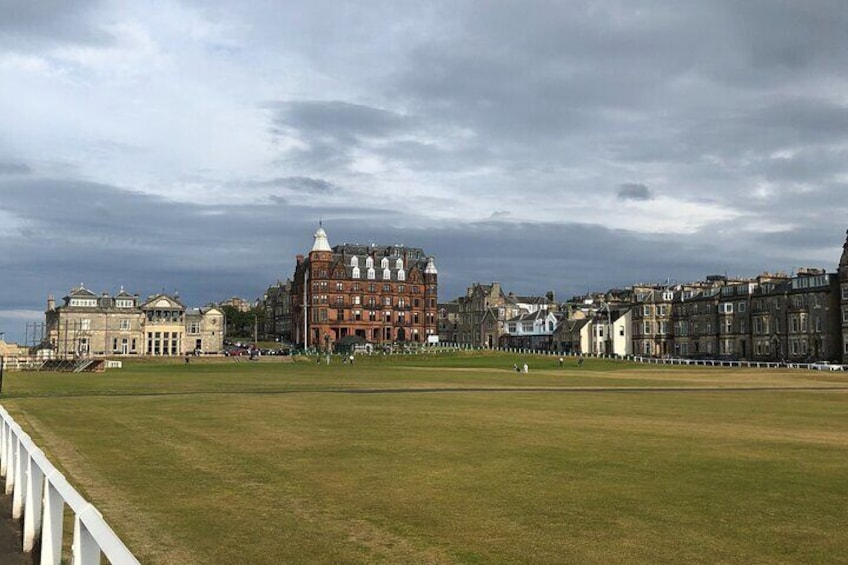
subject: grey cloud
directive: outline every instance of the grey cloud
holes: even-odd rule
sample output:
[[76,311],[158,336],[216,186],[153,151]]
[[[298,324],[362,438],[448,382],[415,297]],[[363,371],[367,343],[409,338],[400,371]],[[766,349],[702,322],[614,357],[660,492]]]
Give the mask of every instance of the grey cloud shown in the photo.
[[[34,179],[46,165],[0,170],[0,209],[22,220],[26,232],[6,243],[17,252],[0,256],[2,270],[15,284],[0,285],[0,308],[39,308],[47,292],[60,292],[83,278],[99,290],[125,283],[141,291],[178,287],[193,304],[235,293],[252,297],[267,283],[290,273],[294,254],[308,249],[317,219],[324,216],[331,241],[388,241],[419,245],[438,257],[444,298],[459,295],[471,281],[498,279],[520,292],[542,292],[553,286],[560,295],[660,278],[691,279],[711,272],[749,274],[806,264],[813,257],[838,258],[848,212],[847,187],[848,110],[838,98],[848,50],[848,13],[842,0],[791,2],[718,0],[714,2],[549,1],[447,0],[428,3],[379,2],[347,8],[331,2],[280,9],[272,3],[242,3],[210,8],[221,22],[234,12],[233,29],[250,29],[250,39],[239,44],[247,70],[255,51],[260,77],[280,68],[262,59],[269,53],[314,72],[321,84],[339,84],[332,101],[310,99],[327,94],[298,86],[302,99],[265,105],[270,132],[297,138],[304,146],[277,154],[277,178],[233,187],[233,204],[209,206],[171,203],[104,184]],[[493,204],[489,223],[443,223],[429,218],[340,204],[336,210],[298,205],[306,194],[344,196],[343,175],[360,152],[376,153],[390,167],[410,169],[426,183],[472,190],[485,186],[492,201],[519,188],[527,201],[574,201],[595,186],[608,187],[603,198],[638,198],[662,190],[663,196],[726,207],[741,215],[730,221],[713,223],[694,234],[652,236],[583,225],[521,223]],[[97,24],[100,4],[92,2],[0,2],[0,48],[22,50],[67,42],[108,42]],[[263,205],[240,205],[242,190],[273,192]],[[90,174],[90,162],[73,171],[56,169],[51,175]],[[255,92],[279,91],[279,83],[260,82]],[[111,152],[125,159],[146,159],[144,153]],[[25,155],[18,147],[2,147],[4,156]],[[618,185],[626,179],[647,179],[648,185]]]
[[617,195],[620,200],[647,201],[653,199],[653,195],[649,188],[645,184],[629,183],[620,185]]
[[346,141],[362,138],[378,138],[407,130],[413,124],[411,119],[391,111],[339,101],[293,101],[276,103],[269,105],[277,111],[273,121],[281,128],[290,128],[305,134],[309,137],[328,138],[341,141]]
[[114,38],[93,22],[93,17],[103,5],[102,0],[40,0],[34,1],[0,0],[0,44],[4,46],[27,51],[47,45],[63,43],[96,44],[105,45],[113,42]]
[[365,224],[384,223],[387,217],[398,217],[395,211],[353,206],[317,208],[274,200],[266,204],[233,204],[210,205],[179,203],[109,185],[58,179],[0,180],[0,209],[23,222],[25,227],[19,234],[6,237],[6,244],[16,252],[0,255],[0,273],[14,277],[15,284],[0,284],[0,310],[41,308],[48,293],[61,293],[82,280],[94,290],[115,289],[119,284],[145,292],[176,288],[193,304],[202,304],[235,294],[253,298],[268,284],[291,273],[295,255],[309,249],[319,218],[348,217]]
[[663,236],[641,234],[594,225],[517,222],[493,220],[469,224],[428,222],[414,216],[399,216],[395,210],[295,206],[278,199],[267,204],[222,205],[176,204],[162,199],[105,185],[55,180],[1,181],[2,209],[26,221],[29,231],[6,242],[17,251],[0,258],[2,273],[15,273],[16,285],[0,285],[0,310],[41,309],[48,293],[61,294],[82,280],[92,289],[112,291],[120,285],[143,294],[176,287],[189,304],[200,304],[234,295],[256,298],[268,284],[292,274],[295,255],[309,250],[318,217],[324,217],[331,243],[353,242],[398,243],[419,247],[436,257],[440,273],[440,300],[458,297],[471,282],[497,280],[515,292],[542,293],[553,288],[560,297],[658,279],[693,280],[712,273],[755,274],[764,270],[786,270],[809,263],[810,248],[834,249],[829,268],[837,261],[844,230],[836,219],[833,226],[804,227],[786,234],[739,233],[718,225],[690,235]]
[[386,110],[338,101],[293,101],[272,103],[265,105],[273,110],[271,131],[276,134],[293,134],[306,144],[305,148],[291,149],[282,155],[277,163],[290,169],[297,168],[310,172],[338,171],[348,169],[353,151],[372,141],[410,132],[415,125],[415,119]]
[[340,187],[328,181],[322,179],[296,176],[298,177],[284,177],[251,183],[252,186],[272,188],[281,188],[290,189],[296,192],[315,194],[331,194],[340,191]]
[[26,164],[17,162],[8,162],[0,161],[0,175],[29,175],[33,170]]

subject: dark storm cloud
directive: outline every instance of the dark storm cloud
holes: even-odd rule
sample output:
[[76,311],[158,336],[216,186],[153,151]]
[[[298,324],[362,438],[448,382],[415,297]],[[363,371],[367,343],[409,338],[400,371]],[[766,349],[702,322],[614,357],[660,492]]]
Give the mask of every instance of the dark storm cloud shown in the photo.
[[0,45],[22,50],[26,50],[47,45],[55,45],[63,43],[98,44],[107,44],[113,42],[113,37],[92,23],[92,16],[104,3],[100,0],[35,0],[31,1],[9,0],[0,0]]
[[180,289],[185,299],[193,304],[202,304],[236,294],[254,298],[269,284],[293,270],[294,255],[308,250],[319,218],[343,214],[369,223],[382,222],[384,213],[377,207],[362,209],[355,206],[314,208],[277,201],[264,204],[230,204],[210,205],[180,203],[103,184],[58,179],[0,180],[0,212],[8,214],[22,225],[16,235],[7,236],[4,243],[15,252],[0,256],[0,267],[6,275],[14,274],[15,285],[0,286],[0,310],[38,309],[48,293],[62,293],[81,281],[94,291],[111,290],[122,284],[142,292]]
[[617,193],[618,199],[623,200],[646,201],[653,199],[653,195],[650,190],[646,185],[637,183],[625,183],[620,186]]
[[[366,229],[354,222],[337,220],[324,225],[332,244],[336,243],[334,234],[344,233],[348,241],[400,242],[423,248],[427,254],[435,256],[439,274],[439,299],[443,301],[462,295],[472,282],[500,281],[506,289],[521,293],[542,293],[553,288],[560,297],[616,287],[626,287],[638,282],[686,281],[699,280],[710,274],[754,275],[766,270],[788,270],[793,264],[800,265],[800,254],[785,262],[755,250],[756,236],[737,237],[706,231],[684,236],[664,236],[640,234],[624,230],[615,230],[596,225],[489,221],[463,225],[446,225],[436,229],[397,228],[387,229],[378,225]],[[821,231],[812,240],[831,247],[842,235]]]
[[[213,19],[232,23],[232,48],[216,60],[214,80],[203,74],[210,62],[144,18],[134,14],[145,44],[197,65],[183,76],[168,75],[168,65],[151,65],[150,103],[163,112],[173,112],[173,91],[154,88],[159,82],[198,87],[185,92],[216,92],[229,108],[256,104],[220,87],[249,79],[248,92],[297,92],[296,99],[265,104],[267,123],[279,148],[270,181],[236,183],[229,177],[208,181],[232,190],[231,204],[179,204],[106,184],[33,178],[45,168],[12,160],[0,163],[0,215],[13,219],[0,265],[12,283],[0,285],[0,310],[40,309],[48,292],[62,293],[81,280],[98,292],[123,284],[142,293],[179,288],[187,302],[197,304],[235,294],[253,299],[268,284],[291,273],[295,254],[308,251],[318,217],[323,217],[331,240],[419,245],[438,259],[442,298],[456,297],[472,282],[499,280],[511,291],[538,294],[553,287],[561,296],[646,281],[696,279],[712,273],[750,275],[823,261],[831,269],[838,258],[848,215],[847,185],[848,107],[842,99],[848,44],[848,14],[844,0],[675,2],[458,0],[340,6],[336,3],[302,4],[283,11],[273,3],[220,4]],[[486,187],[487,208],[443,209],[456,215],[451,222],[342,201],[355,158],[373,157],[389,172],[405,168],[425,186],[450,186],[459,193]],[[0,0],[0,48],[18,51],[111,41],[97,21],[110,21],[99,2],[33,2]],[[532,222],[527,217],[575,217],[568,208],[509,210],[508,198],[518,192],[530,203],[582,203],[596,186],[598,207],[623,208],[621,200],[682,201],[696,215],[699,208],[732,212],[732,220],[704,220],[697,232],[665,235],[611,229],[622,216],[593,216],[609,225]],[[80,150],[56,157],[91,179],[100,178],[91,158],[103,149],[80,140]],[[122,153],[111,147],[101,151],[156,170],[160,163],[143,160],[156,152]],[[221,61],[241,54],[244,73],[231,77]],[[339,203],[336,209],[298,205],[330,194]],[[56,139],[79,140],[57,120]],[[399,179],[373,176],[376,193]],[[283,76],[305,77],[304,83],[289,91]],[[269,193],[262,204],[243,204],[259,190]],[[250,170],[233,173],[241,178],[263,179],[265,174]],[[67,89],[60,62],[50,61],[63,80],[50,85]],[[112,92],[94,79],[85,92]],[[472,223],[458,218],[490,216],[487,222]],[[410,193],[435,208],[431,195]],[[3,155],[32,155],[6,146]],[[655,230],[647,214],[643,231]],[[189,154],[174,141],[175,155]],[[147,136],[168,136],[165,127]],[[134,54],[131,40],[121,56]],[[16,136],[0,130],[4,143]],[[112,68],[108,57],[96,64]],[[175,182],[164,174],[155,182]]]
[[[710,155],[729,157],[766,155],[794,143],[838,143],[847,140],[846,108],[809,89],[806,98],[780,92],[780,87],[830,75],[839,76],[848,44],[844,4],[826,1],[808,3],[681,3],[575,2],[566,9],[557,2],[511,3],[507,2],[459,3],[456,16],[461,23],[413,49],[410,65],[396,75],[397,95],[415,100],[417,109],[433,120],[448,119],[476,131],[501,162],[533,155],[537,164],[551,160],[585,166],[601,155],[616,163],[666,162],[691,165]],[[704,162],[686,171],[694,186],[721,166]]]

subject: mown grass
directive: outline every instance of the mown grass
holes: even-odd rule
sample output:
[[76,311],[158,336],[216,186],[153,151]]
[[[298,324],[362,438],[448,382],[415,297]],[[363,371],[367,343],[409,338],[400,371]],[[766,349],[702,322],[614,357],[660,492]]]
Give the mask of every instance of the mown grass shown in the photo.
[[[589,360],[580,368],[572,358],[560,369],[556,358],[516,357],[497,353],[359,358],[354,366],[263,362],[169,364],[140,363],[98,375],[7,373],[3,404],[97,506],[144,563],[657,563],[840,563],[848,550],[848,390],[788,390],[792,387],[848,387],[848,379],[840,374],[647,367]],[[514,374],[512,364],[528,361],[530,374]]]

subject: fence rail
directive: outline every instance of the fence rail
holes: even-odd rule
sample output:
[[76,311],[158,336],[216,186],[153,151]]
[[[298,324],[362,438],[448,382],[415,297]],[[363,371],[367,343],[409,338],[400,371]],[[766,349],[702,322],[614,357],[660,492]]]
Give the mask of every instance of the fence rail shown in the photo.
[[504,352],[529,355],[596,358],[600,359],[613,359],[646,364],[715,367],[764,368],[782,368],[824,371],[848,371],[848,365],[822,362],[818,363],[810,363],[787,361],[782,362],[715,359],[695,359],[660,357],[653,357],[638,355],[618,355],[587,353],[583,354],[570,352],[569,353],[538,349],[498,347],[494,349]]
[[67,481],[1,405],[0,407],[0,476],[5,477],[5,492],[12,495],[12,515],[14,519],[23,519],[23,550],[27,553],[32,552],[40,540],[42,565],[59,565],[61,561],[64,510],[67,505],[74,514],[72,557],[72,565],[100,565],[101,555],[114,565],[131,565],[140,563],[106,523],[95,507],[84,499]]

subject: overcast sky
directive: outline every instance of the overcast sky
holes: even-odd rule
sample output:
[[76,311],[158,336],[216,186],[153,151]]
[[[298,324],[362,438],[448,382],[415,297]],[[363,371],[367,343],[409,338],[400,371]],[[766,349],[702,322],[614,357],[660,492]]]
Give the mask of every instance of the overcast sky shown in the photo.
[[308,251],[320,217],[332,243],[374,242],[422,247],[437,258],[442,301],[460,295],[470,283],[497,280],[522,295],[553,290],[561,297],[643,281],[694,280],[713,273],[747,275],[812,266],[835,269],[848,225],[848,4],[845,0],[579,1],[315,1],[176,1],[0,0],[0,331],[22,340],[26,322],[42,321],[48,293],[60,298],[81,282],[96,293],[177,291],[191,307],[236,295],[254,300],[268,285],[293,273],[295,254]]

